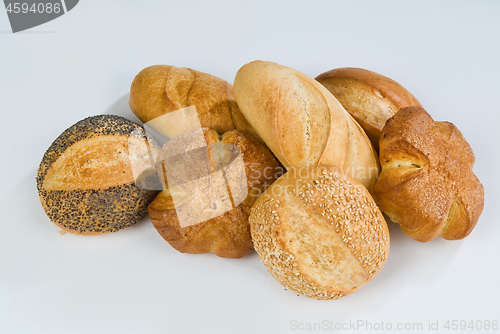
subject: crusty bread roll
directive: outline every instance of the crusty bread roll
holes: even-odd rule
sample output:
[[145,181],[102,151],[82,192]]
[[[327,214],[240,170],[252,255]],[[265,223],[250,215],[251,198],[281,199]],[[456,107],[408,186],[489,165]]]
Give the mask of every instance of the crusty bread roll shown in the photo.
[[[232,86],[224,80],[209,74],[187,68],[182,68],[166,65],[155,65],[146,68],[138,73],[131,84],[129,106],[134,113],[144,124],[161,116],[174,111],[191,106],[196,106],[201,126],[212,128],[218,132],[223,133],[237,128],[257,138],[255,132],[242,115],[235,101]],[[168,124],[169,132],[177,124]],[[155,129],[161,133],[161,129]]]
[[[284,169],[268,149],[250,136],[238,130],[229,131],[220,136],[212,129],[203,128],[204,139],[208,145],[202,148],[203,152],[195,151],[192,157],[199,159],[205,151],[209,161],[209,174],[217,169],[217,161],[221,161],[216,148],[211,145],[219,143],[236,145],[240,150],[243,161],[246,180],[236,180],[245,182],[249,193],[240,204],[236,203],[234,187],[239,188],[239,184],[234,185],[230,190],[232,209],[205,221],[187,226],[181,226],[173,197],[176,196],[180,203],[177,210],[183,210],[182,206],[191,205],[187,213],[189,220],[197,219],[200,213],[215,216],[206,211],[217,210],[222,203],[218,203],[219,194],[203,189],[190,189],[182,186],[176,188],[177,194],[173,194],[168,184],[166,189],[159,194],[149,206],[148,210],[152,223],[159,233],[172,247],[181,252],[194,254],[212,252],[221,257],[232,258],[240,258],[250,253],[253,249],[248,219],[251,207],[259,195],[277,178],[282,175]],[[181,170],[173,170],[173,174],[170,179],[165,174],[163,179],[181,181],[188,179],[192,180],[200,177],[200,169],[184,171],[181,165]],[[159,170],[165,170],[166,161],[160,164]],[[187,141],[186,135],[193,135],[188,133],[181,135]],[[204,194],[197,195],[198,190]]]
[[397,82],[387,77],[372,71],[364,69],[347,67],[326,71],[315,78],[330,91],[363,128],[370,139],[376,150],[378,151],[380,135],[385,122],[388,118],[392,116],[401,108],[409,106],[421,106],[418,100],[407,90]]
[[244,65],[237,73],[234,84],[235,97],[242,113],[266,144],[286,168],[323,164],[338,166],[363,184],[368,189],[372,189],[378,174],[378,163],[375,152],[365,133],[327,89],[312,78],[298,71],[272,62],[256,61]]
[[43,208],[53,223],[66,231],[74,234],[93,235],[112,232],[128,227],[146,216],[148,204],[154,199],[161,187],[159,180],[155,185],[154,178],[158,179],[154,167],[149,161],[154,161],[157,148],[151,138],[147,137],[141,126],[122,117],[113,115],[100,115],[87,118],[78,122],[63,132],[46,151],[40,164],[37,176],[37,187]]
[[470,146],[461,133],[451,122],[435,122],[425,110],[419,107],[408,107],[402,109],[386,122],[380,142],[380,159],[382,170],[374,189],[374,197],[383,212],[395,222],[399,224],[404,233],[416,240],[423,242],[429,241],[439,236],[449,240],[461,239],[469,235],[478,220],[484,206],[484,192],[483,187],[473,171],[474,155]]
[[251,210],[250,219],[251,232],[255,249],[270,273],[285,287],[312,298],[321,299],[336,299],[353,292],[371,280],[384,267],[389,251],[389,236],[388,229],[382,214],[366,189],[358,182],[343,173],[339,168],[330,166],[311,166],[313,167],[292,168],[284,175],[274,182],[257,200]]

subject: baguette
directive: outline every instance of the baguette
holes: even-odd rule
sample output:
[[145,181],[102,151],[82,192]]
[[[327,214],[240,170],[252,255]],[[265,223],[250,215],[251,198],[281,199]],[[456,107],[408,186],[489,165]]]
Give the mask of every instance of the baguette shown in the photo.
[[286,168],[307,166],[321,164],[338,166],[351,176],[362,183],[367,189],[371,190],[378,175],[378,163],[375,151],[363,130],[328,90],[312,78],[296,70],[272,62],[256,61],[244,65],[237,73],[234,84],[235,97],[242,113],[257,133]]

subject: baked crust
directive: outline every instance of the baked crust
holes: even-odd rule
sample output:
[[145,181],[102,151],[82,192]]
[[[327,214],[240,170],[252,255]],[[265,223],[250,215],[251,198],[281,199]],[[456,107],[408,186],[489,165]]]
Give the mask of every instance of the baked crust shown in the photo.
[[146,68],[139,72],[131,84],[129,106],[134,113],[144,124],[162,115],[190,106],[195,106],[202,126],[212,128],[220,134],[237,128],[253,136],[259,140],[254,130],[242,115],[235,101],[232,86],[226,81],[212,75],[191,69],[165,65],[155,65]]
[[348,176],[336,166],[311,166],[310,167],[292,168],[269,187],[257,200],[251,210],[250,219],[251,231],[255,249],[270,273],[287,288],[312,298],[321,299],[337,299],[355,291],[368,282],[381,270],[385,263],[389,252],[389,235],[387,225],[380,211],[367,190],[358,182]]
[[373,194],[382,211],[402,227],[403,232],[416,240],[423,242],[429,241],[439,236],[449,240],[461,239],[469,235],[476,224],[484,206],[484,188],[473,172],[474,156],[472,149],[461,133],[451,122],[435,122],[423,108],[415,107],[408,107],[402,109],[386,122],[380,142],[380,160],[382,171],[375,186]]
[[328,90],[312,78],[296,70],[272,62],[255,61],[242,66],[237,73],[234,84],[235,97],[244,116],[282,164],[287,168],[322,164],[338,166],[371,190],[379,173],[376,153],[363,130]]
[[[270,151],[250,136],[238,130],[229,131],[220,136],[212,129],[203,128],[203,133],[208,146],[212,143],[223,143],[237,145],[240,149],[244,164],[248,191],[248,195],[241,204],[219,216],[191,226],[181,227],[169,188],[161,192],[148,207],[149,215],[154,226],[160,234],[172,247],[181,252],[194,254],[212,252],[221,257],[232,258],[240,258],[250,253],[253,249],[248,220],[250,209],[258,196],[282,174],[284,169]],[[214,163],[213,149],[209,149],[212,172],[215,168]],[[186,173],[179,173],[180,176],[185,177]]]
[[386,120],[393,115],[401,108],[409,106],[421,106],[420,102],[407,90],[397,82],[387,77],[372,71],[359,68],[346,67],[331,70],[323,73],[316,77],[316,80],[326,87],[338,100],[342,105],[354,118],[361,126],[367,134],[376,150],[378,151],[381,132]]
[[[114,232],[134,224],[147,215],[147,206],[158,193],[158,188],[138,187],[137,183],[150,181],[143,178],[148,174],[154,177],[155,171],[144,169],[143,174],[136,178],[132,172],[131,159],[140,164],[156,153],[156,148],[151,138],[142,137],[145,133],[142,126],[119,116],[111,115],[98,115],[81,120],[63,132],[51,145],[44,154],[37,173],[37,187],[41,203],[47,215],[55,225],[72,234],[93,235]],[[130,143],[143,142],[145,146],[136,155],[130,150]]]

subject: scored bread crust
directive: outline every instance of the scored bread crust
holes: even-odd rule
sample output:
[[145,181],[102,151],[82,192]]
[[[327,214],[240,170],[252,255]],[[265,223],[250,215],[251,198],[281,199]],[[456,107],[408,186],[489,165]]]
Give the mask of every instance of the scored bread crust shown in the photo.
[[472,170],[474,162],[474,155],[470,146],[461,133],[451,122],[437,122],[421,107],[408,107],[402,109],[386,122],[380,142],[380,159],[382,170],[373,192],[374,197],[383,212],[395,222],[399,224],[404,233],[418,241],[425,242],[440,236],[449,240],[462,239],[469,235],[476,224],[484,206],[484,188]]
[[[154,226],[162,237],[173,247],[180,252],[195,254],[211,252],[220,257],[231,258],[240,258],[250,253],[253,249],[248,219],[250,208],[261,193],[283,173],[283,168],[269,150],[252,137],[238,130],[229,131],[220,136],[213,129],[203,128],[203,134],[208,145],[212,143],[223,143],[237,145],[240,150],[245,168],[248,194],[243,202],[224,214],[197,224],[184,227],[180,226],[172,196],[168,187],[158,195],[148,207],[148,212]],[[212,168],[214,163],[213,152],[210,148],[209,155]],[[198,213],[192,212],[193,216]]]
[[[143,140],[144,132],[142,126],[122,117],[114,115],[97,115],[81,120],[64,131],[51,145],[45,153],[40,164],[36,178],[37,188],[42,206],[49,218],[55,225],[72,234],[93,235],[114,232],[134,224],[147,215],[147,206],[158,193],[158,191],[138,188],[130,166],[128,147],[129,139]],[[147,136],[150,153],[156,150],[153,140]],[[81,145],[77,151],[73,148]],[[107,182],[100,182],[108,178]]]
[[[188,68],[183,68],[167,65],[153,65],[142,70],[138,73],[131,84],[129,106],[134,113],[144,124],[158,117],[176,110],[190,106],[195,106],[199,117],[201,126],[212,128],[221,134],[237,128],[259,139],[254,130],[242,115],[235,101],[232,86],[226,81],[215,76]],[[168,126],[175,126],[175,123]]]
[[343,173],[339,168],[331,166],[311,166],[300,168],[292,168],[280,178],[259,197],[252,208],[249,219],[254,247],[269,272],[285,287],[312,298],[321,299],[336,299],[354,292],[376,276],[385,264],[389,251],[389,232],[383,216],[367,190],[358,182]]
[[381,132],[386,120],[393,115],[401,108],[409,106],[421,106],[420,102],[407,90],[403,86],[391,79],[375,72],[360,68],[346,67],[331,70],[323,73],[317,76],[316,80],[326,87],[363,128],[377,150],[379,147],[379,141]]
[[376,153],[363,130],[328,90],[312,78],[294,69],[271,62],[263,61],[255,61],[242,66],[236,74],[234,85],[234,93],[241,112],[266,144],[286,168],[322,164],[338,166],[371,190],[378,174],[378,162]]

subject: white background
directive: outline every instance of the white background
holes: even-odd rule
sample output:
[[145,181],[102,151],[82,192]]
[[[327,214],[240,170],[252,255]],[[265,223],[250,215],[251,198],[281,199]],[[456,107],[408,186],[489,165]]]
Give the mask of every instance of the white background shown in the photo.
[[[254,1],[247,3],[232,1],[81,1],[73,10],[58,19],[20,33],[12,34],[5,10],[0,7],[0,107],[1,117],[0,256],[0,333],[294,333],[332,333],[343,325],[342,333],[362,333],[367,328],[349,326],[370,322],[375,329],[411,325],[421,322],[423,331],[403,330],[399,333],[428,332],[429,322],[437,323],[442,332],[493,333],[485,330],[446,331],[443,327],[448,320],[469,321],[500,321],[499,255],[500,241],[498,125],[500,121],[500,1]],[[314,76],[336,67],[353,66],[373,70],[395,79],[413,93],[436,120],[449,120],[459,127],[476,153],[475,171],[486,189],[485,209],[473,233],[463,241],[449,242],[439,238],[424,245],[404,236],[397,225],[391,225],[391,252],[386,266],[374,280],[350,296],[334,301],[315,301],[286,290],[271,277],[255,253],[239,260],[223,259],[210,254],[192,255],[178,253],[161,238],[147,218],[132,227],[113,234],[93,237],[61,235],[42,210],[36,190],[35,178],[40,159],[53,140],[66,128],[87,116],[106,113],[117,114],[136,120],[128,107],[128,91],[133,78],[142,68],[155,64],[167,64],[201,70],[232,82],[236,72],[243,64],[256,59],[271,60]],[[306,325],[322,324],[317,331],[305,331]]]

